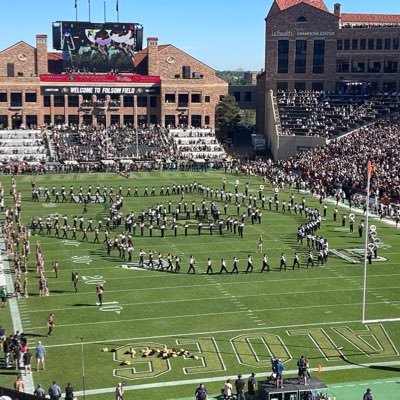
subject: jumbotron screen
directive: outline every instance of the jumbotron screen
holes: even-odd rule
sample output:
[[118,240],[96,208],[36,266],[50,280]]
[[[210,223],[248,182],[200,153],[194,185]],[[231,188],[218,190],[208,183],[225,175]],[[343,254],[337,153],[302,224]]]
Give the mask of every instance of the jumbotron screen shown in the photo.
[[135,23],[101,23],[60,21],[53,23],[53,47],[57,50],[62,50],[63,54],[64,70],[72,69],[87,70],[93,72],[109,72],[112,70],[116,70],[120,72],[133,72],[134,68],[134,57],[136,52],[142,49],[143,39],[143,25]]

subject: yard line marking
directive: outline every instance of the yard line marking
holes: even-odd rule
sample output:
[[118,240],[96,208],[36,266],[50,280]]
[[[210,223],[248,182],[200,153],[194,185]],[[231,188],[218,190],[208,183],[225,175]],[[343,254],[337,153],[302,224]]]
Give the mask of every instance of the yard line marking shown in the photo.
[[[259,309],[251,310],[247,310],[248,315],[250,315],[250,318],[258,318],[252,313],[257,312],[271,311],[278,310],[286,310],[310,308],[342,307],[347,306],[358,305],[362,303],[350,303],[346,304],[329,304],[304,306],[288,307],[279,307],[274,309],[270,308]],[[239,311],[226,311],[214,313],[197,314],[179,315],[180,318],[190,318],[196,316],[211,316],[225,314],[240,314],[247,311],[237,310]],[[177,318],[179,316],[165,316],[161,317],[140,318],[132,319],[125,319],[124,322],[141,321],[147,321],[165,319]],[[110,321],[89,322],[77,324],[68,324],[58,325],[58,327],[80,326],[83,325],[104,324],[115,323],[115,321]],[[370,304],[382,304],[382,302],[371,302]],[[43,328],[42,326],[40,327],[34,327],[31,329],[39,329]],[[137,305],[137,303],[133,303],[132,305]]]
[[[170,387],[199,384],[205,382],[223,382],[233,377],[229,376],[210,377],[210,378],[205,377],[197,379],[174,381],[164,382],[162,383],[163,387]],[[400,361],[393,361],[389,362],[373,363],[368,364],[350,365],[338,366],[324,367],[323,370],[328,372],[333,371],[343,371],[357,369],[368,368],[376,366],[395,366],[400,365]],[[124,386],[124,391],[140,390],[144,389],[159,388],[161,383],[156,382],[154,383],[136,385],[128,385]],[[86,390],[85,395],[95,395],[115,392],[115,386],[110,388],[105,388]],[[298,370],[289,370],[284,372],[289,375],[298,373]],[[82,396],[84,392],[75,392],[75,396]],[[318,368],[309,368],[310,371],[316,372]],[[241,373],[244,375],[250,375],[251,371]],[[356,386],[358,385],[351,384],[346,386]]]
[[[18,306],[18,302],[16,298],[12,297],[8,299],[10,312],[12,320],[13,328],[14,332],[18,331],[23,332],[23,328]],[[7,287],[7,293],[14,293],[14,284],[12,278],[10,266],[8,260],[0,254],[0,259],[3,263],[3,269]],[[35,389],[35,387],[33,379],[32,374],[27,375],[22,377],[25,384],[26,392],[31,394]],[[4,242],[1,231],[0,244],[4,246]]]
[[[226,333],[249,332],[256,331],[262,329],[272,330],[275,329],[284,329],[299,328],[317,326],[324,325],[335,325],[355,323],[362,323],[362,320],[350,320],[346,321],[336,321],[322,322],[302,324],[269,326],[262,328],[247,328],[226,330],[210,331],[203,332],[181,333],[177,333],[165,335],[140,337],[124,338],[117,339],[115,338],[105,339],[101,339],[94,341],[83,342],[83,344],[103,344],[103,342],[111,342],[116,340],[123,341],[139,341],[156,339],[171,338],[175,338],[191,336],[209,335],[214,334]],[[46,347],[53,348],[63,347],[80,346],[80,343],[68,343],[53,345],[46,345]]]

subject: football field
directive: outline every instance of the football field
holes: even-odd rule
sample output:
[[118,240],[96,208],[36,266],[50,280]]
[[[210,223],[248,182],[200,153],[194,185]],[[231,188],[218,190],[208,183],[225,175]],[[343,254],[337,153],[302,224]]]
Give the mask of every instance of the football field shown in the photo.
[[[29,338],[30,347],[34,348],[39,340],[47,347],[46,371],[33,371],[33,384],[41,383],[46,389],[54,379],[63,387],[70,381],[79,398],[110,399],[118,382],[125,382],[126,398],[172,399],[190,397],[200,382],[204,382],[210,394],[218,395],[226,378],[256,372],[259,379],[270,376],[270,357],[281,358],[285,364],[286,376],[297,376],[297,359],[303,354],[309,359],[311,369],[320,370],[319,378],[329,384],[386,379],[399,376],[400,321],[361,324],[365,232],[359,237],[357,226],[363,215],[355,213],[355,231],[350,234],[348,222],[342,227],[342,214],[349,215],[349,209],[339,207],[337,221],[333,221],[334,203],[327,202],[327,215],[316,233],[329,241],[330,253],[326,264],[317,267],[317,251],[313,250],[315,266],[306,269],[308,246],[297,241],[297,228],[308,221],[307,216],[282,211],[282,201],[289,203],[291,194],[298,205],[304,200],[306,207],[324,210],[317,198],[287,189],[279,191],[280,207],[269,209],[268,199],[274,196],[274,189],[265,184],[263,194],[267,199],[264,210],[257,195],[263,182],[260,178],[219,172],[141,172],[126,178],[112,173],[16,176],[17,189],[22,195],[22,221],[27,226],[33,217],[50,218],[52,228],[50,233],[36,231],[31,234],[31,252],[28,265],[29,297],[10,302],[6,309],[0,310],[1,323],[10,334],[14,327],[8,311],[13,307],[14,326],[17,320]],[[378,256],[368,268],[366,319],[373,320],[400,318],[400,249],[400,230],[382,221],[374,220],[380,241]],[[109,198],[104,202],[88,204],[87,212],[83,213],[83,204],[57,201],[52,193],[48,203],[42,195],[46,188],[60,192],[62,187],[77,194],[81,185],[85,194],[90,184],[92,191],[113,188],[114,199],[120,185],[123,197],[122,215],[134,212],[137,225],[132,238],[134,250],[131,263],[114,249],[107,255],[104,232],[110,208]],[[243,238],[224,227],[220,235],[217,222],[210,233],[211,214],[201,218],[203,226],[200,234],[194,212],[187,221],[183,211],[179,214],[177,232],[167,223],[164,238],[155,222],[151,237],[146,217],[142,237],[139,216],[159,204],[174,211],[179,203],[201,208],[203,200],[208,208],[213,200],[221,212],[220,218],[238,219],[245,212]],[[224,211],[225,202],[210,195],[221,189],[225,177],[227,192],[234,192],[237,179],[239,195],[245,191],[246,183],[262,215],[253,225],[247,214],[248,199],[241,203],[239,215],[234,196]],[[66,216],[71,228],[75,217],[83,216],[85,228],[93,219],[93,231],[88,230],[86,241],[79,225],[74,239],[70,229],[65,237],[55,237],[53,224],[55,215]],[[181,258],[181,271],[177,273],[139,265],[139,249],[148,254],[153,251],[156,267],[160,252],[164,270],[168,263],[168,255]],[[50,294],[40,297],[35,263],[35,244],[41,244]],[[210,188],[201,195],[193,191],[183,194],[160,195],[160,187],[195,184]],[[232,270],[234,256],[239,259],[239,274],[219,274],[221,259],[226,260],[228,272]],[[0,176],[6,195],[6,206],[12,206],[10,194],[11,176]],[[15,379],[14,371],[1,369],[2,386],[12,385]],[[47,337],[47,317],[51,312],[56,317],[52,336]],[[117,238],[125,229],[123,224],[114,228],[110,223],[109,238]],[[32,180],[41,190],[39,201],[34,203],[31,198]],[[260,273],[263,253],[268,256],[271,271]],[[246,274],[248,254],[254,259],[254,272]],[[187,274],[190,256],[194,256],[196,274]],[[99,304],[95,288],[99,285],[104,288],[103,303]],[[291,269],[295,251],[299,254],[301,268]],[[71,280],[71,272],[78,272],[79,279],[76,293]],[[287,270],[279,270],[281,253],[286,254]],[[213,261],[214,274],[205,274],[208,257]],[[99,243],[94,242],[97,222],[101,221]],[[259,237],[263,238],[263,252],[256,252]],[[54,261],[59,263],[58,278],[51,268]],[[145,186],[150,196],[143,196]],[[132,196],[126,196],[130,186]],[[172,215],[167,211],[168,223]]]

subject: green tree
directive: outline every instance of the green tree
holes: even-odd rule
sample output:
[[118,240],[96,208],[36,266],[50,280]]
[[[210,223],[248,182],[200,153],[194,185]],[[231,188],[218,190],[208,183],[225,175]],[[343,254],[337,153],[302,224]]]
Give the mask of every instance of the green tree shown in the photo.
[[217,106],[216,111],[216,117],[219,136],[223,139],[224,138],[232,137],[240,122],[240,109],[234,97],[229,95],[223,97]]

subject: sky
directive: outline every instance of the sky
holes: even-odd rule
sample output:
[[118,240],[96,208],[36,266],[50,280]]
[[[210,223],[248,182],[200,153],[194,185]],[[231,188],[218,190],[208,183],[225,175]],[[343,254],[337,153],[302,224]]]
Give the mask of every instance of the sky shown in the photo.
[[[258,71],[262,69],[264,64],[264,42],[265,18],[273,0],[119,0],[119,21],[124,22],[137,22],[143,24],[145,37],[155,36],[159,38],[159,44],[172,44],[215,69],[220,70],[233,70],[240,69]],[[51,45],[51,23],[58,20],[75,20],[74,0],[1,0],[0,50],[4,49],[19,41],[24,41],[34,46],[36,34],[47,34]],[[324,0],[327,6],[332,12],[334,3],[338,2],[342,3],[342,12],[381,13],[391,13],[400,14],[400,0],[384,0],[379,3],[375,0]],[[106,5],[106,18],[109,23],[117,20],[116,7],[116,0],[91,0],[91,22],[104,22],[104,1]],[[78,0],[78,20],[89,20],[89,0]]]

